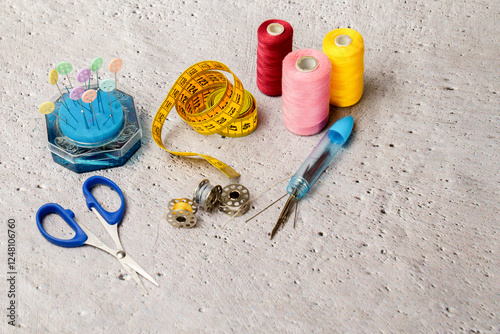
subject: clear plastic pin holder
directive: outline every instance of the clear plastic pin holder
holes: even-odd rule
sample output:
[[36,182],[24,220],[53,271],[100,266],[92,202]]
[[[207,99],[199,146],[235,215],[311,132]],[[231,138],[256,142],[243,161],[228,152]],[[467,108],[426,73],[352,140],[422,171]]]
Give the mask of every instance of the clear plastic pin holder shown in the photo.
[[[103,169],[121,166],[126,163],[131,156],[138,150],[141,145],[142,132],[133,97],[130,95],[120,90],[115,90],[113,93],[116,100],[112,103],[119,103],[123,112],[123,120],[121,126],[116,134],[111,137],[102,140],[98,142],[78,142],[65,135],[61,129],[61,117],[58,117],[60,108],[64,108],[62,101],[69,103],[68,94],[58,95],[51,100],[55,106],[54,112],[49,114],[45,115],[48,145],[50,151],[53,159],[57,163],[77,173],[83,173]],[[66,120],[71,120],[71,118],[66,117]]]

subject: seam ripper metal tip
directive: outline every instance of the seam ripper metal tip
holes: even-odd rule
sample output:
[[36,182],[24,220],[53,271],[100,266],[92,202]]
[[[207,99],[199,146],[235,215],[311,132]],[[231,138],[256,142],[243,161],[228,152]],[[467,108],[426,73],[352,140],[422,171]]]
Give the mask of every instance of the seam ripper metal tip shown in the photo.
[[349,137],[353,127],[353,120],[352,116],[347,116],[334,123],[297,171],[292,177],[287,186],[287,191],[289,197],[279,217],[277,222],[272,231],[270,238],[273,239],[279,228],[285,224],[288,218],[292,208],[313,186]]

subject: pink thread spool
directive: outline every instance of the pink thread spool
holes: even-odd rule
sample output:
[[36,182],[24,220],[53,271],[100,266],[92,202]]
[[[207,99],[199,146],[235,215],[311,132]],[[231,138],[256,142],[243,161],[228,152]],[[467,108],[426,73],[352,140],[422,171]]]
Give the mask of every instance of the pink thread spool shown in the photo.
[[312,135],[321,131],[328,122],[329,110],[329,101],[331,70],[331,63],[328,57],[320,51],[312,49],[301,49],[288,54],[283,61],[282,98],[283,121],[287,129],[292,132],[299,135]]

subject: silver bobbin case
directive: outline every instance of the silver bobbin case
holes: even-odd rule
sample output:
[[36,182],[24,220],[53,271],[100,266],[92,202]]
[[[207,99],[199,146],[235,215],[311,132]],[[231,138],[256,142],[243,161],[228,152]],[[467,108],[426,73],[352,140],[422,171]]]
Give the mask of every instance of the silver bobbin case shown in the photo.
[[[168,207],[168,211],[165,218],[170,225],[177,228],[191,228],[196,225],[197,221],[195,214],[198,208],[196,204],[192,200],[185,198],[180,199],[174,199],[169,202]],[[192,212],[188,210],[181,210],[183,209],[174,210],[175,205],[182,202],[187,204],[191,206]]]
[[200,182],[200,183],[195,191],[194,196],[194,202],[198,205],[205,211],[210,212],[219,204],[220,200],[220,196],[222,192],[222,187],[219,185],[214,186],[210,185],[209,180],[205,179]]
[[231,184],[224,187],[221,194],[220,200],[221,206],[220,204],[219,210],[227,214],[234,216],[239,216],[245,214],[249,210],[250,206],[248,202],[250,198],[250,194],[248,190],[245,186],[238,184]]

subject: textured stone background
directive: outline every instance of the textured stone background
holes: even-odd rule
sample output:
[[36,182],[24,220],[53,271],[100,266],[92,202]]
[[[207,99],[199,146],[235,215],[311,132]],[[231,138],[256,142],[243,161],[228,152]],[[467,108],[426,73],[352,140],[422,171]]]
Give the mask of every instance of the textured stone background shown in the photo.
[[[499,331],[499,249],[498,236],[499,168],[499,1],[242,1],[169,1],[168,5],[153,1],[47,1],[3,0],[0,9],[1,108],[0,197],[2,223],[9,217],[17,219],[18,327],[24,333],[101,333],[120,328],[130,333],[149,332],[495,332]],[[330,124],[347,114],[356,118],[353,137],[307,197],[300,202],[297,229],[289,223],[273,242],[267,238],[283,205],[274,206],[257,219],[245,224],[243,219],[284,193],[285,183],[258,199],[250,213],[222,228],[226,215],[201,213],[198,227],[191,230],[174,230],[162,218],[166,203],[172,198],[189,197],[204,177],[223,186],[231,182],[207,163],[173,157],[156,147],[149,132],[154,114],[176,78],[189,65],[209,58],[227,63],[259,101],[259,126],[255,133],[243,139],[200,136],[172,113],[163,131],[169,148],[207,153],[229,163],[243,175],[239,181],[255,194],[294,172],[323,134],[301,138],[286,131],[281,120],[281,100],[263,95],[256,89],[256,31],[260,23],[269,18],[281,18],[293,24],[295,48],[321,48],[323,35],[337,27],[351,27],[359,31],[365,39],[365,92],[361,101],[351,108],[332,108]],[[54,163],[46,145],[44,121],[36,106],[57,94],[55,88],[47,83],[47,74],[59,61],[68,60],[77,68],[85,66],[97,55],[108,61],[118,55],[126,63],[118,79],[122,88],[134,94],[143,126],[142,147],[124,167],[78,175]],[[73,210],[78,218],[104,237],[105,233],[92,213],[87,210],[80,190],[84,180],[93,174],[104,175],[118,183],[127,198],[127,212],[119,231],[125,248],[160,284],[159,289],[146,282],[149,294],[144,296],[112,257],[91,247],[65,249],[52,245],[39,234],[35,224],[35,212],[45,202],[55,202]],[[3,224],[0,240],[1,272],[7,272],[7,227]],[[48,228],[59,237],[70,237],[72,231],[56,219]],[[2,278],[1,309],[7,308],[7,286]],[[111,192],[101,188],[97,194],[103,202]],[[2,312],[1,332],[9,327]],[[116,198],[105,200],[110,207],[117,206]]]

